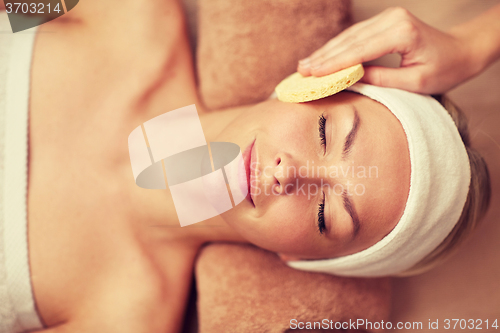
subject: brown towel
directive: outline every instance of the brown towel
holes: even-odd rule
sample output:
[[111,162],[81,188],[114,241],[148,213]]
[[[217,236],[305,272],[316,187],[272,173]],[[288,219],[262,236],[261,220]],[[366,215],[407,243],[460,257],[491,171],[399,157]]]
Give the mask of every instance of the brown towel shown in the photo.
[[344,0],[199,0],[198,22],[197,69],[201,97],[208,109],[218,109],[262,101],[268,97],[283,78],[296,71],[297,61],[311,53],[345,28],[350,23],[350,0]]
[[[390,279],[366,279],[338,277],[330,275],[300,271],[289,268],[273,253],[248,245],[218,243],[205,246],[199,255],[195,268],[198,294],[198,309],[199,333],[240,332],[288,332],[301,331],[291,329],[291,320],[295,318],[299,322],[320,322],[324,319],[343,322],[360,319],[368,320],[374,322],[387,321],[389,316],[391,295],[390,288]],[[368,330],[368,332],[379,332],[382,330]]]

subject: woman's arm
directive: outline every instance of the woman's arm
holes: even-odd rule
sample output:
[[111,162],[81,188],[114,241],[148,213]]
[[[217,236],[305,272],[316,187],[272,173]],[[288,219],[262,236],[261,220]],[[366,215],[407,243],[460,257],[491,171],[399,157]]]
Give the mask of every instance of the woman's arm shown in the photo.
[[396,69],[376,66],[367,67],[363,81],[375,85],[399,88],[421,93],[442,93],[478,74],[500,57],[500,5],[497,5],[474,19],[451,29],[447,32],[442,32],[424,23],[403,8],[391,8],[372,18],[354,25],[334,38],[307,58],[299,62],[298,71],[305,75],[322,76],[359,63],[373,60],[389,53],[398,53],[402,55],[401,67]]

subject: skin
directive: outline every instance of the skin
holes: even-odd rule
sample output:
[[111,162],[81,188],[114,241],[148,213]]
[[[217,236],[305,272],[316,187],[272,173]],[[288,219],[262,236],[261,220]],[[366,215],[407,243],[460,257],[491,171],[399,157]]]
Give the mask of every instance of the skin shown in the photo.
[[[205,230],[159,227],[170,224],[176,225],[174,208],[167,192],[141,190],[133,182],[126,142],[129,133],[141,123],[168,110],[199,102],[196,92],[191,55],[188,44],[180,5],[174,1],[155,1],[143,6],[115,1],[105,2],[83,1],[61,20],[55,20],[41,26],[35,42],[33,58],[30,110],[28,216],[30,269],[36,306],[47,332],[180,332],[191,281],[194,259],[203,239],[220,237],[231,241],[232,237],[223,231],[217,236]],[[125,24],[130,17],[134,18],[136,25]],[[100,16],[113,11],[114,15]]]
[[[252,180],[253,203],[248,200],[222,215],[227,223],[252,243],[272,251],[281,253],[285,259],[302,258],[329,258],[358,252],[376,243],[394,228],[403,212],[409,190],[410,166],[406,137],[399,122],[386,107],[366,97],[352,93],[344,92],[319,101],[301,104],[293,104],[271,101],[258,105],[236,119],[217,137],[217,141],[232,141],[245,148],[255,139],[254,149],[255,153],[251,172],[258,174]],[[354,108],[359,113],[360,127],[350,153],[346,159],[342,159],[342,150],[345,138],[352,129],[354,118]],[[343,207],[342,189],[346,190],[357,212],[360,223],[359,233],[353,239],[354,229],[352,219]],[[324,210],[327,232],[319,233],[317,223],[318,204],[323,200],[324,193],[326,202]],[[326,147],[321,146],[318,131],[318,117],[323,114],[326,119]],[[358,173],[364,166],[367,171],[369,166],[375,166],[378,172],[371,175]],[[336,174],[331,169],[341,170]]]
[[[35,41],[31,78],[29,134],[28,232],[30,272],[36,306],[47,332],[118,332],[123,333],[180,332],[192,280],[195,257],[201,246],[210,241],[254,242],[259,245],[279,252],[306,257],[339,255],[367,247],[392,229],[403,209],[408,189],[389,180],[396,164],[409,165],[400,152],[407,150],[401,127],[389,111],[367,98],[350,94],[340,94],[328,100],[294,106],[271,101],[255,106],[210,113],[203,109],[197,95],[191,55],[187,40],[181,6],[175,1],[152,1],[147,8],[138,4],[109,1],[105,2],[83,1],[67,15],[43,25]],[[134,184],[126,143],[129,133],[140,124],[160,114],[189,104],[196,104],[207,140],[227,140],[245,147],[255,138],[259,157],[268,166],[279,153],[283,162],[300,164],[307,158],[318,164],[341,165],[334,139],[328,157],[321,156],[317,128],[319,113],[330,111],[331,129],[338,126],[338,136],[344,136],[353,117],[352,110],[341,105],[356,104],[361,121],[358,140],[346,165],[378,165],[380,178],[364,180],[366,195],[352,197],[362,224],[359,240],[349,242],[351,226],[335,195],[329,199],[327,210],[333,217],[330,229],[334,237],[320,236],[313,220],[317,198],[306,201],[298,196],[262,197],[255,208],[244,202],[225,216],[221,216],[184,228],[180,228],[170,192],[141,189]],[[309,219],[292,220],[278,219],[284,212],[295,213],[302,206]],[[383,197],[391,198],[382,202],[393,207],[383,215],[378,208]],[[399,183],[408,184],[408,170],[403,167]],[[333,182],[360,181],[348,178],[327,180]],[[125,24],[128,17],[134,17],[135,25]],[[99,15],[114,10],[114,15]],[[232,219],[230,214],[237,214],[240,218]],[[313,183],[319,179],[306,179]]]
[[[500,5],[496,5],[474,19],[454,27],[445,33],[424,23],[405,9],[400,7],[389,8],[374,17],[356,24],[342,32],[306,58],[299,61],[297,69],[302,75],[323,76],[360,63],[370,61],[391,53],[401,54],[401,63],[399,68],[389,68],[378,66],[366,66],[363,82],[375,85],[402,89],[419,93],[430,94],[443,93],[480,73],[500,57]],[[454,70],[460,67],[460,71]]]

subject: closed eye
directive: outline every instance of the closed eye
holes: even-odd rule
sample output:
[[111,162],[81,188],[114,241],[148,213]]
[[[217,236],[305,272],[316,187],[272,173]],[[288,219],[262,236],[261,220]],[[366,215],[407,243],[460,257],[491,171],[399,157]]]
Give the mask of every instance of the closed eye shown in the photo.
[[318,219],[318,223],[317,221],[318,229],[319,233],[322,234],[325,232],[326,228],[324,217],[324,216],[325,196],[323,192],[323,198],[318,208],[318,215],[317,213]]

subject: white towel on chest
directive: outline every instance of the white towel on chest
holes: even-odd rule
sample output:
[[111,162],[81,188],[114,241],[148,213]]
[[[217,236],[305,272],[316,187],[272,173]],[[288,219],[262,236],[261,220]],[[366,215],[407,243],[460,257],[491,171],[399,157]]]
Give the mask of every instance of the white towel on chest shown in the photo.
[[36,28],[13,34],[6,13],[0,11],[0,333],[24,332],[43,328],[35,308],[31,284],[28,254],[27,229],[27,194],[28,120],[30,76],[33,45],[36,33]]

